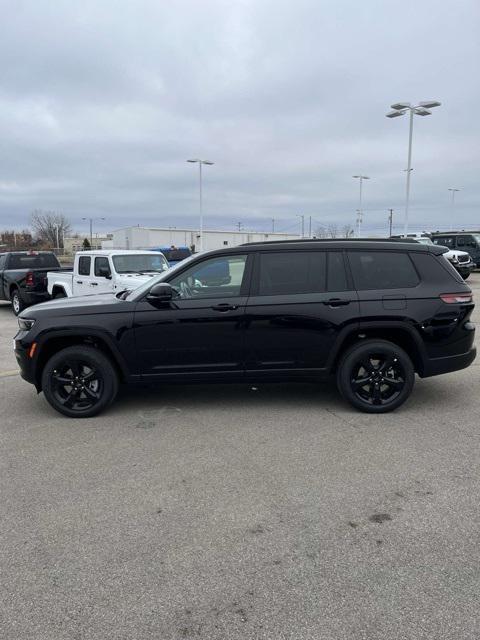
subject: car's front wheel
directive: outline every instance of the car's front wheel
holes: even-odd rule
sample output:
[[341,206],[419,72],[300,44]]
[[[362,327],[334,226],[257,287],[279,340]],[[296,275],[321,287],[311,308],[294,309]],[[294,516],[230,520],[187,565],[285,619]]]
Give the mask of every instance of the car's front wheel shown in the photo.
[[79,345],[63,349],[50,358],[45,366],[42,375],[42,389],[49,404],[55,409],[66,416],[83,418],[90,417],[98,414],[112,403],[118,391],[118,377],[114,367],[108,357],[100,351],[89,346]]
[[359,410],[371,413],[384,413],[396,409],[409,397],[413,389],[415,374],[412,362],[406,352],[396,344],[382,340],[367,340],[353,346],[344,354],[337,371],[337,385],[343,397]]

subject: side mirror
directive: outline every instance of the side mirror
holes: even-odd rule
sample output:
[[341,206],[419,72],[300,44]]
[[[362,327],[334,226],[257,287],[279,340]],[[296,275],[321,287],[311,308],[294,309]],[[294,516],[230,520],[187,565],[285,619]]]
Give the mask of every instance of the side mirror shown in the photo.
[[154,302],[166,302],[172,300],[173,296],[173,290],[169,283],[158,283],[153,286],[150,290],[147,296],[147,300]]
[[103,277],[109,279],[111,279],[111,275],[110,270],[108,267],[100,267],[98,271],[98,273],[99,277]]

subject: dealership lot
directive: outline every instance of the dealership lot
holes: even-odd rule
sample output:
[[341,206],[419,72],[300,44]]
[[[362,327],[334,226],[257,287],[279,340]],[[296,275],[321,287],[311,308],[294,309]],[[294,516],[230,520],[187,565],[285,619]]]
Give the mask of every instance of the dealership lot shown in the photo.
[[[480,361],[465,371],[418,381],[412,399],[396,413],[376,416],[357,413],[341,401],[333,385],[199,386],[127,391],[107,413],[91,420],[75,421],[59,416],[18,377],[11,343],[17,324],[7,304],[0,306],[1,515],[0,624],[3,639],[68,639],[272,638],[327,639],[479,638],[478,602],[480,499],[478,468]],[[480,300],[480,273],[474,273],[469,282]]]

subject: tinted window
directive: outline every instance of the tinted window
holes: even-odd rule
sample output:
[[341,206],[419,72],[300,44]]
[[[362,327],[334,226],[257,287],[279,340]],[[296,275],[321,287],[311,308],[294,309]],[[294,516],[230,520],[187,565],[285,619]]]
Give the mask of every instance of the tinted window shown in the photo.
[[415,287],[419,282],[418,276],[410,258],[407,253],[396,252],[364,251],[350,251],[349,256],[355,285],[358,290],[387,289],[404,288]]
[[326,269],[326,257],[325,252],[317,252],[306,251],[302,252],[268,253],[260,253],[259,295],[271,295],[313,293],[325,291]]
[[171,248],[167,249],[161,249],[161,251],[167,260],[168,261],[179,261],[183,260],[191,255],[191,251],[187,248]]
[[34,253],[30,254],[11,254],[8,265],[8,269],[35,269],[37,268],[42,269],[55,268],[60,266],[56,257],[53,253],[37,254]]
[[423,281],[432,284],[447,284],[453,280],[463,283],[463,279],[460,275],[447,259],[443,255],[439,256],[434,256],[430,254],[412,252],[410,255]]
[[438,245],[443,246],[447,246],[445,247],[451,248],[455,246],[454,237],[448,236],[450,237],[436,237],[432,238],[433,242]]
[[6,260],[6,256],[4,255],[0,255],[0,269],[3,269],[5,265]]
[[234,297],[240,295],[247,257],[245,254],[237,256],[224,256],[203,261],[196,264],[168,282],[178,291],[180,298],[186,299],[228,297]]
[[87,276],[90,275],[91,256],[81,256],[79,259],[78,267],[78,271],[79,275]]
[[94,264],[94,272],[95,276],[104,276],[107,271],[110,276],[111,272],[108,259],[107,257],[96,257]]
[[458,236],[457,239],[457,246],[460,247],[470,247],[475,245],[474,241],[472,236]]
[[327,287],[328,291],[344,291],[349,289],[348,285],[343,253],[341,252],[328,252]]

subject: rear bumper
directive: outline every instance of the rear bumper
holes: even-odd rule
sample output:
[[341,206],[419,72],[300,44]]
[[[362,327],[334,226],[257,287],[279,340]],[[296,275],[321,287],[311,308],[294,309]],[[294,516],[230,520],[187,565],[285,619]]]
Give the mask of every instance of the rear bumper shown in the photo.
[[38,292],[34,291],[23,290],[20,294],[23,301],[28,305],[32,305],[50,300],[50,296],[47,291]]
[[446,373],[452,372],[466,368],[475,360],[477,352],[476,347],[472,347],[468,352],[462,354],[430,359],[425,362],[423,372],[420,377],[429,377]]

